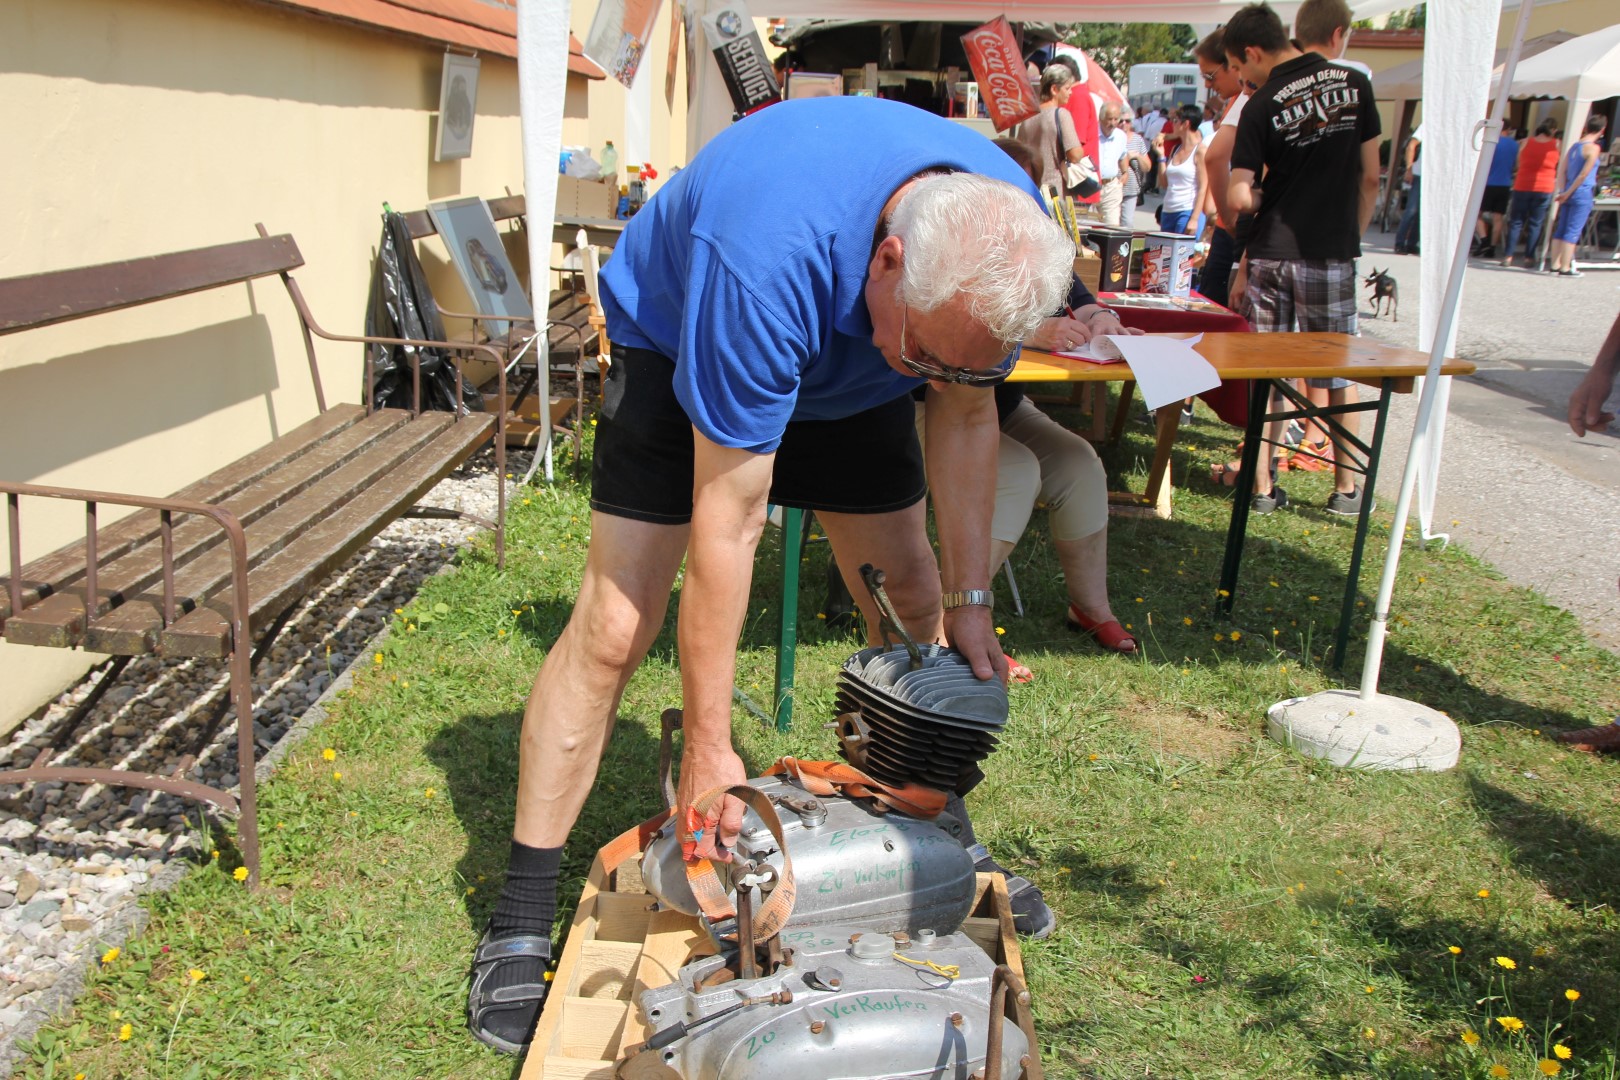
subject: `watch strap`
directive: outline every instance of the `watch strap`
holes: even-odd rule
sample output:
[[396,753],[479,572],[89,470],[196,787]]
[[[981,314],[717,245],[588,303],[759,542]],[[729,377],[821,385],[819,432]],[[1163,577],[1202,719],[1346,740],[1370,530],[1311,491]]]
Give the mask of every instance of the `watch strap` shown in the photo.
[[950,610],[966,606],[975,606],[994,607],[994,593],[988,589],[969,589],[948,592],[944,593],[942,599],[944,610]]

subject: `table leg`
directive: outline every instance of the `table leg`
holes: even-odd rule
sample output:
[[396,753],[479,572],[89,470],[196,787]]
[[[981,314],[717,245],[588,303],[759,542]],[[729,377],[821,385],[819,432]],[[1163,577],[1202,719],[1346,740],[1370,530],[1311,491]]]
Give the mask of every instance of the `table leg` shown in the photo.
[[791,729],[794,684],[800,563],[804,534],[805,510],[784,506],[782,528],[782,590],[774,697],[775,726],[779,732]]
[[1095,445],[1101,445],[1106,436],[1108,421],[1108,391],[1106,383],[1099,382],[1090,384],[1088,389],[1089,405],[1091,416],[1091,430],[1090,441]]
[[1261,459],[1262,440],[1272,387],[1272,380],[1256,378],[1252,382],[1244,447],[1239,476],[1234,490],[1233,505],[1224,555],[1216,609],[1229,616],[1232,610],[1257,465]]
[[1128,420],[1130,407],[1134,399],[1135,382],[1128,380],[1120,384],[1120,397],[1114,413],[1113,421],[1108,440],[1110,445],[1116,445],[1121,441],[1125,425]]
[[1363,502],[1358,518],[1334,648],[1334,670],[1343,671],[1358,589],[1360,568],[1369,526],[1378,465],[1392,391],[1388,379],[1381,384],[1374,429],[1368,445],[1368,456],[1363,481]]
[[1172,402],[1156,410],[1157,437],[1154,456],[1144,496],[1147,503],[1153,507],[1156,516],[1167,520],[1172,516],[1170,467],[1172,450],[1178,433],[1181,414],[1181,402]]

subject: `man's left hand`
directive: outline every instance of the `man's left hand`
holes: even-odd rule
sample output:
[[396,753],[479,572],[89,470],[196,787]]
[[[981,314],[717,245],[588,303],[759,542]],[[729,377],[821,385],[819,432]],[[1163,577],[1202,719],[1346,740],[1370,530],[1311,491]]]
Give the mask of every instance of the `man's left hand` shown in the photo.
[[969,661],[976,677],[982,680],[997,678],[1005,685],[1008,680],[1008,662],[1000,647],[995,630],[992,609],[981,605],[968,605],[944,611],[946,641]]

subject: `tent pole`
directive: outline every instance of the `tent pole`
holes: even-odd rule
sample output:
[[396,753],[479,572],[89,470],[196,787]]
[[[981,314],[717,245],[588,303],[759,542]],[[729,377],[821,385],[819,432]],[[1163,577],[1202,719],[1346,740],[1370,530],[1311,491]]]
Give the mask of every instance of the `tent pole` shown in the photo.
[[1394,585],[1420,464],[1426,455],[1441,370],[1459,306],[1462,285],[1477,218],[1496,145],[1499,140],[1512,82],[1528,25],[1533,0],[1520,0],[1518,19],[1489,119],[1481,125],[1483,135],[1481,151],[1461,226],[1422,390],[1393,520],[1385,564],[1369,628],[1360,693],[1361,700],[1370,700],[1376,695]]

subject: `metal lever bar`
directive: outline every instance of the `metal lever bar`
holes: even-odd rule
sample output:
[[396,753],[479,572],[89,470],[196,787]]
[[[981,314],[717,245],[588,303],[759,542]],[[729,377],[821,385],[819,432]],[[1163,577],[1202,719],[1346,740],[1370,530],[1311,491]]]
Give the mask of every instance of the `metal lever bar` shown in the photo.
[[903,643],[910,657],[910,670],[915,671],[923,668],[923,658],[916,642],[906,630],[883,587],[886,576],[884,572],[868,563],[859,568],[860,575],[880,613],[879,630],[885,646],[889,646],[891,630]]

